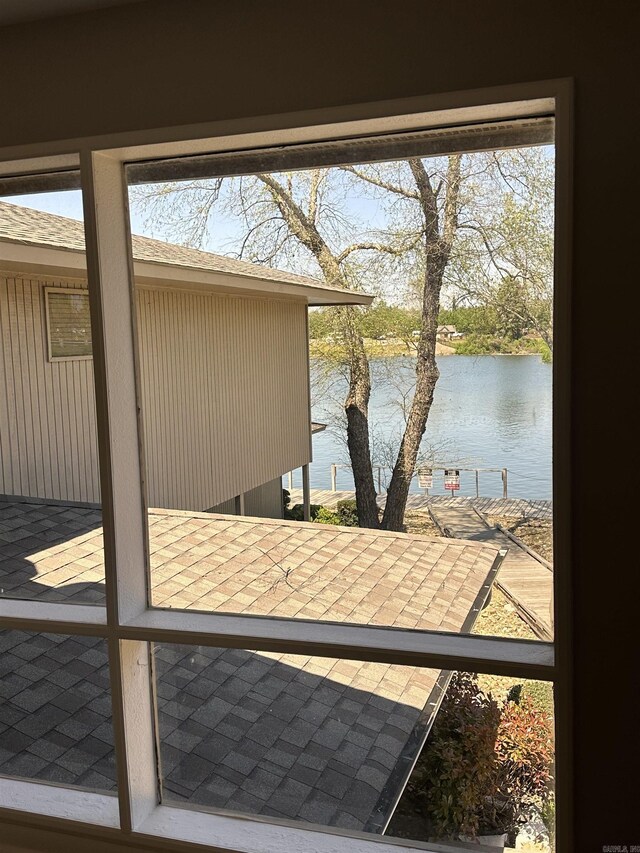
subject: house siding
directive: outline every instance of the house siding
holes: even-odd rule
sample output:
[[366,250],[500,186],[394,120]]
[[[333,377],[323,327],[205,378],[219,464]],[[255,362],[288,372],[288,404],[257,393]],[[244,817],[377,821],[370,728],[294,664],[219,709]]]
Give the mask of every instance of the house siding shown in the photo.
[[[139,288],[137,296],[141,391],[149,502],[150,506],[197,510],[217,505],[241,492],[249,492],[310,460],[310,440],[305,305],[301,302]],[[48,361],[43,288],[48,287],[84,287],[83,282],[0,276],[0,397],[0,493],[90,502],[100,501],[92,360]]]
[[[4,276],[0,281],[0,455],[1,491],[6,494],[32,496],[88,502],[99,501],[99,481],[93,371],[92,360],[48,361],[43,286],[39,280]],[[48,280],[47,287],[74,287],[69,282]]]
[[[283,518],[283,490],[281,476],[263,484],[244,494],[245,515],[260,518]],[[235,514],[236,510],[235,498],[210,508],[212,512],[227,514]]]
[[267,482],[309,461],[310,447],[306,325],[306,306],[301,302],[143,289],[138,292],[138,323],[140,334],[141,390],[149,490],[156,506],[189,509],[210,507]]

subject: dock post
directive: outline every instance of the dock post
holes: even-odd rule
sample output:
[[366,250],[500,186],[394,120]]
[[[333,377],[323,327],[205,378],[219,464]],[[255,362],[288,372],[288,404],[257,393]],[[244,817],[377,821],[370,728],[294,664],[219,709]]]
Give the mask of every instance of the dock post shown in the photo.
[[337,468],[336,464],[332,463],[330,471],[331,473],[331,491],[337,491]]
[[508,495],[508,469],[503,467],[502,471],[503,493],[503,498],[507,499]]
[[479,471],[477,468],[475,471],[475,479],[476,493],[476,497],[479,497]]
[[378,465],[378,494],[382,494],[382,479],[381,475],[382,467]]
[[304,521],[311,521],[310,512],[310,490],[309,469],[309,465],[307,464],[302,466],[303,503],[303,517]]

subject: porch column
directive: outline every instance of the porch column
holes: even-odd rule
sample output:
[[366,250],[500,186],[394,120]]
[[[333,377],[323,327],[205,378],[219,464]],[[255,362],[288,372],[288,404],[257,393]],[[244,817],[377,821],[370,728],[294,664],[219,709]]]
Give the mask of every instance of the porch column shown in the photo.
[[302,466],[303,503],[303,515],[304,521],[311,521],[310,512],[310,492],[309,469],[309,465],[307,464]]

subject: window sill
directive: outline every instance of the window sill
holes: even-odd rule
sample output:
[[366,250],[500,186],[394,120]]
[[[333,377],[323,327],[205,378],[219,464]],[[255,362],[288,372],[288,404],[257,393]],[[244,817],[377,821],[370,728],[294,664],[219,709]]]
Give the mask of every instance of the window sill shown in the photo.
[[86,853],[88,841],[96,853],[107,853],[113,843],[113,851],[155,850],[172,851],[206,850],[232,853],[280,853],[294,850],[299,853],[395,853],[417,850],[433,853],[453,853],[471,849],[479,853],[490,849],[483,846],[463,844],[433,844],[341,831],[331,828],[230,813],[205,812],[188,807],[158,805],[133,833],[124,833],[119,830],[119,809],[117,796],[17,779],[0,778],[0,817],[3,823],[4,851],[50,851],[55,836],[56,849],[63,849],[68,853]]

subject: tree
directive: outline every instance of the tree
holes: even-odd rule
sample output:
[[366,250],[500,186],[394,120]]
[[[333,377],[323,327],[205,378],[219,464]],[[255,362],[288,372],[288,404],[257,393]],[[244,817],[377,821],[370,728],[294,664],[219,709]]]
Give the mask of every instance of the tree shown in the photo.
[[[363,340],[367,327],[358,308],[344,307],[331,310],[332,337],[341,347],[348,385],[344,406],[347,443],[355,484],[360,525],[402,530],[406,504],[439,375],[435,354],[441,291],[445,285],[466,302],[494,304],[500,282],[507,278],[517,281],[529,314],[536,301],[529,298],[529,291],[540,292],[543,305],[549,247],[538,239],[544,231],[536,216],[528,218],[526,204],[521,200],[510,207],[510,200],[519,193],[529,201],[535,193],[540,166],[518,151],[521,162],[509,152],[498,154],[453,155],[425,160],[418,158],[381,164],[309,170],[292,173],[267,173],[246,177],[141,188],[134,198],[157,226],[186,243],[202,245],[212,211],[223,207],[243,222],[238,255],[260,264],[283,265],[305,272],[319,272],[330,286],[386,292],[390,283],[409,283],[416,311],[410,338],[415,347],[415,382],[413,398],[405,408],[405,426],[395,458],[383,518],[379,519],[373,472],[369,410],[371,375]],[[383,228],[355,228],[347,199],[368,193],[386,212]],[[389,305],[378,309],[391,323]],[[523,235],[528,236],[525,250],[518,244]]]
[[[404,180],[405,164],[396,164],[396,175],[390,176],[378,167],[358,168],[347,167],[349,171],[380,190],[401,198],[403,208],[412,205],[408,221],[417,220],[418,227],[412,233],[413,252],[419,252],[421,325],[416,347],[416,379],[413,399],[410,405],[402,438],[388,488],[382,524],[385,529],[398,530],[402,529],[406,504],[422,440],[433,401],[434,392],[439,375],[436,359],[436,336],[443,278],[456,236],[461,178],[461,155],[452,155],[446,159],[446,167],[439,175],[429,172],[423,159],[413,158],[406,162],[412,180]],[[437,175],[438,181],[434,188],[434,179]]]
[[528,330],[526,298],[524,284],[516,278],[509,276],[503,279],[497,287],[495,293],[495,304],[497,319],[497,331],[500,336],[517,340]]
[[535,331],[553,350],[553,247],[554,163],[551,148],[518,149],[474,155],[479,171],[465,185],[464,213],[460,216],[458,238],[448,271],[448,283],[458,302],[495,309],[499,316],[498,332],[516,338],[528,330]]

